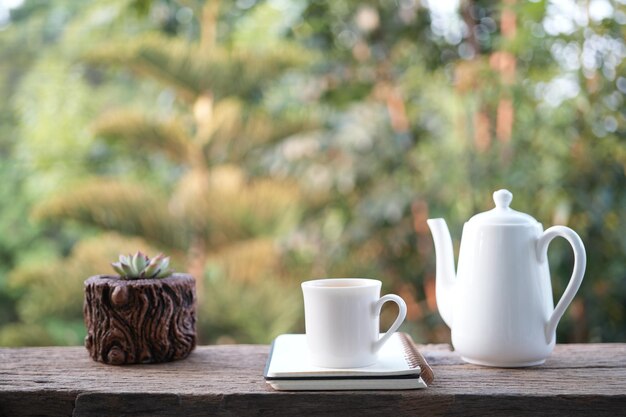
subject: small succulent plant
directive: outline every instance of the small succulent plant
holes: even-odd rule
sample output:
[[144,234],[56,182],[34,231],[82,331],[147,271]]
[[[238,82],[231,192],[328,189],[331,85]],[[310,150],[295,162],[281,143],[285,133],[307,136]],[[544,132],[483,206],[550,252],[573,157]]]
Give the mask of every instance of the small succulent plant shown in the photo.
[[150,259],[148,256],[139,251],[133,255],[129,254],[128,256],[120,255],[119,262],[115,262],[111,264],[115,271],[119,274],[121,278],[130,280],[137,279],[166,278],[173,273],[169,268],[170,258],[160,254]]

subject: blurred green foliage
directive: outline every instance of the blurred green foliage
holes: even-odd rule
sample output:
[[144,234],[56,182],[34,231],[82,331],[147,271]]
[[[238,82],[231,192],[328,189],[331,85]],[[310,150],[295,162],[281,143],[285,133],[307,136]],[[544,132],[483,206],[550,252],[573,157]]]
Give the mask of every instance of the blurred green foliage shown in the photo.
[[[483,1],[442,2],[409,0],[375,2],[302,0],[290,1],[113,0],[84,2],[27,0],[0,22],[0,301],[0,345],[79,344],[82,338],[82,281],[92,274],[109,273],[118,253],[168,251],[177,269],[191,272],[198,279],[200,342],[267,342],[282,332],[303,330],[300,281],[322,276],[364,276],[382,279],[385,291],[399,293],[409,304],[409,318],[402,328],[421,341],[448,341],[449,337],[434,304],[434,253],[426,218],[446,217],[458,245],[462,223],[477,212],[492,208],[491,191],[506,187],[514,193],[513,207],[536,217],[545,226],[564,223],[579,232],[588,250],[588,269],[582,287],[558,329],[558,341],[626,341],[626,63],[626,8],[621,2]],[[549,250],[556,298],[565,289],[573,261],[570,248],[556,241]]]

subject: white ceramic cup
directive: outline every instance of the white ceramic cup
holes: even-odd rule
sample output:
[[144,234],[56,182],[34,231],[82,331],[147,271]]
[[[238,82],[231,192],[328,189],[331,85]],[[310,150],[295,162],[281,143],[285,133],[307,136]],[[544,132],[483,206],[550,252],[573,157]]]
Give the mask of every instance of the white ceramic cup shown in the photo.
[[[380,297],[381,281],[361,278],[339,278],[337,279],[323,279],[303,282],[302,287],[304,298],[306,335],[311,363],[317,366],[331,368],[341,368],[364,367],[374,364],[377,359],[377,352],[398,328],[406,317],[406,305],[403,299],[396,295],[391,294]],[[379,318],[382,306],[387,301],[394,301],[399,307],[398,316],[387,332],[381,338],[379,326]]]

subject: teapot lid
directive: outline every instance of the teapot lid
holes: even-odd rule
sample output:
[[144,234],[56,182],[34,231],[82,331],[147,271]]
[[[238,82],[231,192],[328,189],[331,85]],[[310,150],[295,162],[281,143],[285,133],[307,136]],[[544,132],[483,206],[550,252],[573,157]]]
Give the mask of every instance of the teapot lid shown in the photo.
[[493,199],[496,207],[494,209],[474,215],[468,222],[477,225],[524,225],[537,223],[537,221],[530,215],[514,210],[509,207],[513,197],[512,193],[505,189],[501,189],[493,193]]

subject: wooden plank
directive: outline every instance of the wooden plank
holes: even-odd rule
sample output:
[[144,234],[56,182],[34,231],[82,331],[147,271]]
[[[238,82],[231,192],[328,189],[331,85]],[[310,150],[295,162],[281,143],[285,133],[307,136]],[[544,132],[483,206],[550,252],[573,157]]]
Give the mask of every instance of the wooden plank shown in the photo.
[[334,392],[274,392],[263,381],[262,374],[269,347],[248,345],[199,347],[186,360],[157,365],[109,366],[92,361],[83,347],[0,349],[0,416],[116,416],[120,415],[135,416],[267,415],[272,416],[315,415],[468,415],[583,415],[616,415],[626,410],[626,344],[588,344],[584,345],[558,345],[553,355],[543,366],[523,369],[496,369],[466,364],[446,345],[422,345],[418,347],[433,367],[436,381],[427,390],[405,391]]
[[77,393],[69,391],[64,392],[40,390],[40,391],[0,392],[0,416],[5,417],[21,416],[36,417],[61,416],[72,416]]

